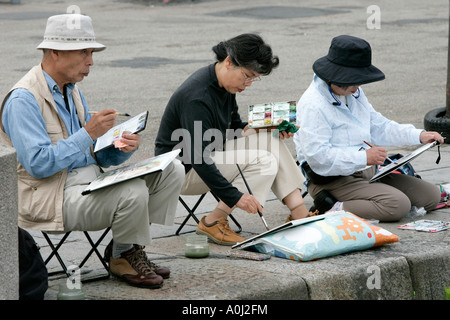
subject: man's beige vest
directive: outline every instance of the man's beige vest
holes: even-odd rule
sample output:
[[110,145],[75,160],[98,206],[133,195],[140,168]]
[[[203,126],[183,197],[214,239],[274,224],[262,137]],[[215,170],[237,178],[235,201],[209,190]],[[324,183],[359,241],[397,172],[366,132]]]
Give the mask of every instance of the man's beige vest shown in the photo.
[[[50,231],[61,231],[64,229],[62,212],[64,187],[67,176],[67,169],[57,173],[50,177],[39,179],[35,178],[26,171],[19,162],[17,167],[18,181],[18,198],[19,226],[23,228]],[[2,142],[7,145],[13,146],[9,137],[5,132],[2,123],[2,116],[5,103],[12,91],[18,88],[22,88],[26,89],[32,93],[40,107],[43,118],[45,122],[48,135],[51,140],[53,146],[60,140],[68,138],[68,131],[63,121],[58,113],[56,105],[48,86],[40,64],[31,69],[9,92],[6,96],[0,108],[0,137]],[[75,86],[72,95],[81,124],[85,126],[85,112],[77,86]]]

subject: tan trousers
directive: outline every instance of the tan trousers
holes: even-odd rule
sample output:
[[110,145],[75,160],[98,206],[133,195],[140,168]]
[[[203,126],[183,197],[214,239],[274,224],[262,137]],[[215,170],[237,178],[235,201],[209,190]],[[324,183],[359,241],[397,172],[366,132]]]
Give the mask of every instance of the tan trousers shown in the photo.
[[[263,206],[271,189],[278,199],[282,200],[293,191],[302,187],[305,180],[288,149],[284,142],[278,138],[274,138],[271,133],[265,131],[260,133],[251,135],[233,140],[228,140],[225,145],[224,151],[217,151],[212,153],[211,157],[221,174],[234,186],[243,193],[249,193],[235,163],[238,163],[252,192],[255,197],[260,203]],[[198,195],[210,191],[208,187],[192,168],[187,174],[181,192],[182,195]]]
[[150,223],[169,225],[173,224],[177,206],[179,193],[184,180],[184,168],[180,161],[176,160],[162,172],[155,173],[97,190],[87,195],[82,196],[81,193],[90,181],[94,180],[100,172],[98,167],[93,165],[76,169],[69,173],[66,183],[64,193],[63,215],[65,231],[92,231],[101,230],[110,226],[112,231],[113,239],[119,243],[146,245],[151,243],[150,228]]
[[408,214],[412,206],[423,207],[428,211],[434,209],[440,200],[440,190],[434,185],[421,179],[402,174],[393,173],[373,183],[369,183],[369,179],[375,174],[375,166],[368,169],[350,176],[340,178],[330,183],[322,185],[316,185],[311,182],[308,185],[308,192],[314,199],[320,191],[325,190],[329,191],[337,200],[343,202],[343,209],[366,219],[374,219],[382,221],[397,221]]

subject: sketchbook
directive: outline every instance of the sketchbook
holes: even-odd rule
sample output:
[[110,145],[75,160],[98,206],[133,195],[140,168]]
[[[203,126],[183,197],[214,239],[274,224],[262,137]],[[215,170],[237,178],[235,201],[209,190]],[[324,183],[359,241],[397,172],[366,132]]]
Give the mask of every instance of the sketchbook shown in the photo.
[[411,153],[397,160],[396,160],[388,165],[381,168],[379,172],[374,175],[369,181],[370,183],[375,181],[383,177],[402,166],[414,159],[420,155],[427,150],[439,144],[438,140],[433,142],[429,143],[422,146]]
[[317,215],[319,216],[314,216],[301,219],[299,219],[287,222],[279,226],[257,235],[246,240],[233,246],[232,245],[232,249],[243,247],[243,248],[251,246],[253,241],[268,235],[300,225],[306,224],[314,221],[321,220],[325,218],[323,215]]
[[177,157],[181,150],[181,148],[173,151],[166,153],[132,164],[102,173],[96,179],[90,183],[86,189],[82,191],[82,195],[88,194],[96,190],[100,189],[122,182],[156,172],[162,171]]
[[430,232],[437,232],[448,229],[450,228],[450,223],[445,221],[428,220],[424,219],[425,220],[420,220],[412,222],[398,226],[399,229],[412,230]]
[[296,123],[296,101],[289,101],[287,102],[282,102],[261,104],[257,104],[249,106],[248,111],[248,122],[249,128],[259,128],[273,126],[278,125],[282,120],[286,120],[292,123]]
[[124,122],[119,125],[115,126],[109,130],[102,136],[98,138],[93,152],[97,152],[112,146],[120,142],[123,132],[128,131],[134,134],[144,130],[146,126],[148,115],[148,111],[145,111],[130,119]]

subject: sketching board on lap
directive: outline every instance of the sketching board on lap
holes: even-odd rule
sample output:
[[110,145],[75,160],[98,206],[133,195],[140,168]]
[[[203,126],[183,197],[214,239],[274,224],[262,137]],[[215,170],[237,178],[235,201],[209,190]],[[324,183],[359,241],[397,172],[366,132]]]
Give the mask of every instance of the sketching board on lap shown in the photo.
[[439,144],[438,140],[433,142],[429,143],[422,146],[411,153],[399,159],[384,167],[376,174],[369,180],[370,183],[376,181],[381,178],[387,175],[393,171],[404,165],[417,157],[427,150]]

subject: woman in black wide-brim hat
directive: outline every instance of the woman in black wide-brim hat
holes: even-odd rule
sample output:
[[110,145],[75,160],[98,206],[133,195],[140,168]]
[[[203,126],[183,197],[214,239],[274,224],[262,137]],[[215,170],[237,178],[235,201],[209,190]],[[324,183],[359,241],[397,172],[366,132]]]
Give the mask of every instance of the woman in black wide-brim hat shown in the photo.
[[382,221],[396,221],[407,215],[412,206],[423,207],[428,211],[434,209],[440,200],[440,191],[432,184],[405,174],[390,174],[373,183],[368,183],[376,171],[376,166],[383,164],[387,157],[386,149],[376,145],[411,145],[436,141],[443,142],[443,138],[437,132],[427,132],[408,124],[399,124],[384,117],[373,108],[362,90],[361,85],[383,80],[386,75],[372,64],[372,52],[369,42],[346,34],[333,38],[327,55],[315,61],[313,67],[315,74],[312,82],[299,101],[297,108],[297,119],[300,129],[294,137],[298,159],[309,179],[308,190],[314,201],[315,207],[322,213],[328,210],[345,210],[367,219],[374,219]]

